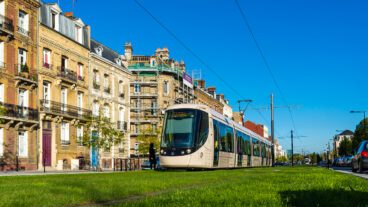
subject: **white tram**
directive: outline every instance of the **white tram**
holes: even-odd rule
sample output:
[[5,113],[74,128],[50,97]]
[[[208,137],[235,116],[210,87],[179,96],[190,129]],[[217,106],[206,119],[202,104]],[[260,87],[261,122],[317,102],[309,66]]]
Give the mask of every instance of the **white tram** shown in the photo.
[[219,168],[232,168],[262,166],[271,166],[271,142],[240,125],[210,108],[204,105],[192,104],[179,104],[170,107],[166,110],[161,140],[160,157],[160,166],[167,168],[212,169]]

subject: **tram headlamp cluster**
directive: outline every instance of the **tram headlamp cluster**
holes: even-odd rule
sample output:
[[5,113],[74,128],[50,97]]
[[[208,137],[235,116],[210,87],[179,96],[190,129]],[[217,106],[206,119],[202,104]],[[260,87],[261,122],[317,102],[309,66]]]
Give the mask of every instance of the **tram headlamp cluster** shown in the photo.
[[187,154],[191,153],[191,149],[187,149],[186,152]]
[[183,155],[185,153],[182,149],[181,154]]

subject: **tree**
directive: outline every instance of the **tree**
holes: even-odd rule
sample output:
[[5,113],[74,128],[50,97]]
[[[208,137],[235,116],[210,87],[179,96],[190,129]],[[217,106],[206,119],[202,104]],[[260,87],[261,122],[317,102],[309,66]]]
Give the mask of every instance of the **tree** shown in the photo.
[[354,137],[352,141],[352,149],[356,149],[360,143],[361,141],[366,140],[368,139],[367,134],[367,132],[364,133],[364,123],[365,121],[365,125],[366,131],[368,128],[368,118],[367,118],[364,120],[360,121],[360,122],[356,127],[354,134]]
[[[6,114],[6,110],[4,106],[2,105],[1,104],[3,103],[0,103],[0,116],[2,116]],[[2,119],[0,119],[0,124],[3,124],[4,122],[4,120]]]
[[342,141],[341,140],[338,152],[339,156],[342,156],[351,155],[352,151],[352,141],[349,139],[345,137],[344,137]]
[[153,143],[155,148],[158,149],[160,145],[160,139],[159,137],[161,129],[156,129],[156,130],[151,127],[149,127],[141,130],[139,136],[138,134],[137,140],[139,144],[139,153],[143,155],[145,155],[149,153],[149,149],[150,143]]
[[106,151],[110,150],[113,145],[121,144],[121,143],[125,144],[124,141],[124,133],[116,128],[114,123],[111,123],[110,119],[100,115],[98,116],[92,116],[86,117],[86,123],[79,125],[84,127],[84,131],[82,139],[83,145],[88,147],[93,149],[92,150],[96,152],[97,156],[97,164],[96,169],[100,169],[100,162],[99,162],[101,150],[105,150]]
[[288,160],[289,159],[285,156],[280,156],[276,158],[276,162],[287,162]]

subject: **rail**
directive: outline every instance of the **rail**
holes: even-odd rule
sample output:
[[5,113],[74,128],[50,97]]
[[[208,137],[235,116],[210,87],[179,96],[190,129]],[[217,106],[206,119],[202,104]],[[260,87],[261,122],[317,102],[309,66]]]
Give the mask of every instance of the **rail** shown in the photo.
[[13,117],[14,118],[30,120],[34,121],[38,121],[38,110],[32,108],[26,107],[21,106],[12,104],[4,103],[0,102],[0,106],[3,108],[4,108],[5,113],[1,116]]
[[15,32],[14,31],[13,21],[10,19],[2,15],[0,15],[0,29],[7,30],[11,32]]
[[46,112],[59,114],[73,116],[71,117],[83,118],[83,117],[91,114],[92,113],[91,110],[86,109],[78,107],[71,105],[65,104],[58,102],[46,100],[42,99],[41,101],[40,99],[40,106],[41,104],[40,110]]
[[73,71],[62,66],[58,66],[57,68],[60,72],[59,71],[59,76],[62,78],[64,78],[74,82],[77,82],[77,76],[76,72]]

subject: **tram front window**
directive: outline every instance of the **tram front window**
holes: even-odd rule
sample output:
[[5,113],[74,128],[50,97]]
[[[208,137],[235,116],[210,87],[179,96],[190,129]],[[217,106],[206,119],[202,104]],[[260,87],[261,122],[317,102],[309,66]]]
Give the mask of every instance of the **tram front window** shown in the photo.
[[207,137],[208,133],[208,117],[207,113],[198,110],[188,109],[180,109],[176,110],[171,110],[166,112],[166,122],[164,126],[164,131],[161,144],[161,147],[190,148],[203,144]]

